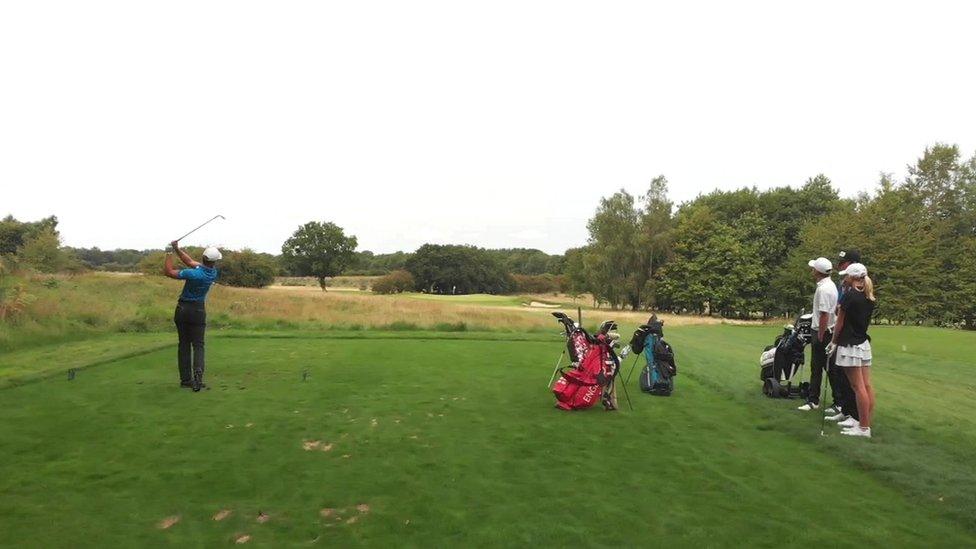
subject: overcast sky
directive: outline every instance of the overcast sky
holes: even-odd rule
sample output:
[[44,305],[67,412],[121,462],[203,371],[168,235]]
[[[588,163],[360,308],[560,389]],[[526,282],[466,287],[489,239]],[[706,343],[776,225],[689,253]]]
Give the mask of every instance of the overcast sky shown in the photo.
[[846,196],[874,188],[880,171],[904,175],[904,167],[935,141],[959,144],[967,156],[976,151],[975,3],[967,2],[527,2],[248,2],[29,1],[0,2],[0,213],[31,220],[55,213],[67,245],[144,248],[161,246],[218,212],[229,218],[189,241],[275,252],[298,225],[309,220],[332,220],[359,238],[360,250],[411,251],[424,242],[467,243],[490,247],[534,247],[555,253],[586,242],[585,225],[600,198],[622,187],[638,195],[655,175],[665,174],[679,203],[716,188],[794,186],[823,171]]

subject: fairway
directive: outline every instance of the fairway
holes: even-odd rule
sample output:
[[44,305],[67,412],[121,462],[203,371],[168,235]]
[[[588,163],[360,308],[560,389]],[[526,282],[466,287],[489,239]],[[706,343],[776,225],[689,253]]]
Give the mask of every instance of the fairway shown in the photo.
[[794,412],[795,402],[763,399],[755,363],[760,349],[778,330],[769,327],[683,326],[666,332],[677,353],[679,374],[673,398],[649,397],[629,386],[635,409],[609,414],[597,409],[574,413],[557,412],[544,384],[561,349],[561,339],[536,333],[514,341],[509,334],[411,332],[216,334],[208,341],[209,390],[198,394],[175,388],[174,348],[158,349],[158,337],[114,361],[106,350],[89,351],[100,360],[70,381],[61,374],[0,389],[4,412],[0,422],[0,545],[15,547],[213,546],[243,541],[256,546],[762,546],[972,546],[976,541],[972,456],[976,446],[976,414],[972,414],[975,334],[940,330],[879,328],[877,332],[877,438],[868,441],[819,436],[819,417]]

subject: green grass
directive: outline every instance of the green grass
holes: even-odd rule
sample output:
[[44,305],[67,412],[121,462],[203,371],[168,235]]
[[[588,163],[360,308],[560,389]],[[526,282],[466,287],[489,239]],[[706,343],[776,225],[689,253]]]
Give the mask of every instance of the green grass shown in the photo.
[[[976,333],[929,328],[876,327],[872,331],[876,362],[872,380],[877,396],[875,428],[876,439],[867,444],[854,444],[835,435],[835,426],[828,431],[832,436],[822,441],[821,447],[900,490],[916,502],[930,504],[956,519],[972,531],[976,531],[976,476],[973,472],[973,457],[976,453],[976,415],[971,408],[976,399]],[[762,398],[758,390],[758,347],[775,332],[767,328],[716,326],[712,327],[690,327],[672,331],[670,340],[687,366],[687,377],[713,388],[718,394],[753,407],[757,417],[770,422],[770,427],[806,440],[819,432],[819,416],[811,422],[797,417],[785,403]]]
[[[97,363],[69,381],[61,375],[0,390],[4,413],[0,418],[0,545],[50,547],[210,546],[229,544],[246,533],[254,546],[414,546],[418,547],[525,546],[934,546],[955,547],[976,545],[972,456],[976,447],[976,414],[971,413],[976,334],[920,329],[876,329],[877,437],[870,441],[819,436],[819,420],[792,410],[797,403],[762,398],[756,364],[759,348],[775,335],[776,328],[676,327],[667,333],[678,354],[677,392],[669,399],[641,395],[631,387],[636,411],[558,413],[543,385],[560,350],[560,339],[540,334],[514,336],[465,332],[215,333],[208,343],[211,390],[198,394],[176,388],[172,348],[105,362],[105,353],[133,346],[109,339],[91,343],[86,351]],[[333,444],[329,452],[303,450],[304,440]],[[60,348],[65,360],[83,361],[77,348]],[[166,531],[156,525],[170,515],[181,520]],[[323,508],[337,508],[341,521],[319,515]],[[223,508],[234,513],[219,523],[210,517]]]
[[66,374],[71,369],[82,369],[142,354],[163,348],[172,347],[173,335],[155,333],[153,334],[120,334],[47,346],[31,348],[0,354],[0,388],[16,385],[53,376],[60,373]]

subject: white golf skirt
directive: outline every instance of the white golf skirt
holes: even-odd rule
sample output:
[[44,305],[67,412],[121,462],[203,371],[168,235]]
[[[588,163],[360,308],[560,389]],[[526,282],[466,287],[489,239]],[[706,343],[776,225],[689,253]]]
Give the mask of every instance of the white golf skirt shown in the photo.
[[836,365],[842,367],[864,367],[871,366],[872,356],[872,351],[870,341],[866,341],[858,345],[842,346],[837,347]]

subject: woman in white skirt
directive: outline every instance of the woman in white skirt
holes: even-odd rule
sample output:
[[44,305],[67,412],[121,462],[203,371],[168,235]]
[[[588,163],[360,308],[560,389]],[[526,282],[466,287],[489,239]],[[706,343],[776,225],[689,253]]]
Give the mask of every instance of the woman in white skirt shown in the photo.
[[827,349],[828,356],[836,352],[836,366],[842,367],[855,393],[860,420],[849,420],[841,434],[852,436],[871,437],[872,418],[875,398],[871,382],[870,369],[872,362],[872,351],[868,331],[875,306],[875,299],[872,280],[868,277],[866,267],[859,263],[853,263],[838,274],[846,277],[848,288],[840,305],[832,340]]

